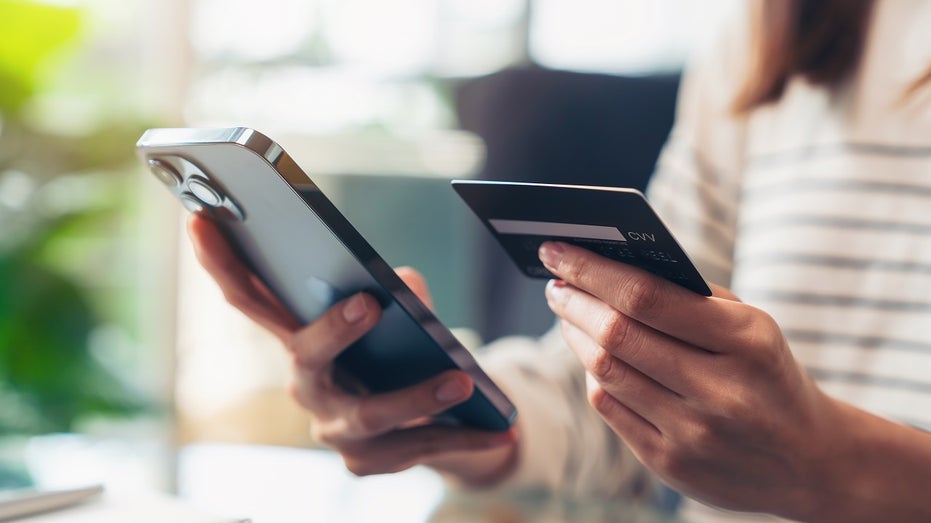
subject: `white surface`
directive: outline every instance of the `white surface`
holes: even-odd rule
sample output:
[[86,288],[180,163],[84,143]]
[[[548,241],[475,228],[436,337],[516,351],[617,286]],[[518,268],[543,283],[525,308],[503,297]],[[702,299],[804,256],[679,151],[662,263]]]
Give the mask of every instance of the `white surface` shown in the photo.
[[444,485],[437,474],[424,468],[417,468],[393,475],[359,478],[346,471],[340,458],[332,452],[288,448],[214,444],[186,446],[179,455],[179,493],[182,498],[213,511],[246,515],[255,523],[281,523],[317,521],[331,523],[355,522],[406,523],[426,522],[443,501]]
[[130,492],[167,490],[170,484],[170,462],[172,455],[167,443],[167,436],[153,433],[147,438],[123,437],[95,437],[78,434],[53,434],[31,437],[23,450],[23,457],[29,473],[37,487],[41,489],[66,489],[98,484],[104,485],[109,492]]
[[29,518],[16,520],[17,523],[122,523],[128,522],[141,523],[216,523],[238,521],[234,519],[220,517],[201,511],[170,497],[152,492],[141,492],[133,494],[123,493],[118,495],[105,493],[101,499],[78,505],[67,509]]
[[0,491],[0,520],[19,518],[69,507],[95,498],[103,493],[103,488],[100,484],[86,487],[74,489],[49,491],[36,489],[28,489],[8,491]]
[[421,467],[390,475],[357,477],[347,472],[340,457],[333,451],[206,443],[186,447],[180,454],[180,490],[183,499],[214,512],[243,514],[256,523],[396,523],[546,522],[551,523],[603,523],[607,521],[630,523],[670,523],[669,519],[626,502],[554,496],[539,491],[465,490],[447,489],[438,473]]

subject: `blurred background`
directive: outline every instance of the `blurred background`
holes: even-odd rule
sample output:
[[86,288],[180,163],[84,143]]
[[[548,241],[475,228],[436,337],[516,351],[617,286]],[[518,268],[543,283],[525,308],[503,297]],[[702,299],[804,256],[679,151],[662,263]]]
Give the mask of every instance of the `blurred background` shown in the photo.
[[643,186],[671,123],[679,74],[685,59],[711,38],[739,0],[219,0],[0,0],[0,487],[82,480],[90,474],[112,474],[124,482],[168,490],[185,487],[177,456],[205,441],[309,447],[307,418],[287,399],[287,363],[279,347],[230,308],[193,260],[183,229],[183,211],[134,158],[134,143],[144,129],[153,126],[250,126],[282,144],[391,264],[417,266],[431,282],[439,316],[471,347],[506,334],[540,335],[550,324],[539,284],[522,280],[447,186],[449,179],[469,177]]

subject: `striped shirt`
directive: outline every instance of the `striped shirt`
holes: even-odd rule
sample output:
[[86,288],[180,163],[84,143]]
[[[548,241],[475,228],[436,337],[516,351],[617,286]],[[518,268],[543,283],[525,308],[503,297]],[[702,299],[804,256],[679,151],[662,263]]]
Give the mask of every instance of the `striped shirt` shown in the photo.
[[[710,50],[691,65],[683,82],[675,128],[661,157],[649,193],[649,198],[708,280],[727,286],[745,301],[770,313],[782,328],[798,361],[827,393],[866,410],[931,431],[931,88],[904,98],[905,89],[931,66],[931,1],[918,0],[886,0],[876,6],[863,60],[848,86],[833,94],[798,80],[791,81],[781,101],[741,117],[733,116],[729,107],[746,69],[748,40],[745,24],[734,24]],[[533,484],[569,493],[597,496],[647,496],[656,484],[587,404],[581,367],[555,331],[540,340],[504,339],[491,346],[485,366],[517,402],[522,421],[521,460],[513,484]],[[682,512],[687,521],[738,521],[773,520],[744,514],[728,514],[687,501]]]

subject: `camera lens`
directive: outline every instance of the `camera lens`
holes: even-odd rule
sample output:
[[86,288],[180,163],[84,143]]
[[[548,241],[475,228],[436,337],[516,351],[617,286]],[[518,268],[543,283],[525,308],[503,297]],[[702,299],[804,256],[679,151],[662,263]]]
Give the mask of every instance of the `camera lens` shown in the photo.
[[223,199],[217,190],[210,186],[206,180],[192,177],[188,181],[187,185],[192,194],[205,204],[214,207],[222,206]]
[[178,197],[184,207],[191,213],[199,213],[207,210],[203,202],[190,193],[183,193]]
[[151,171],[163,184],[171,188],[178,187],[182,182],[182,176],[168,163],[158,159],[149,159],[148,164]]

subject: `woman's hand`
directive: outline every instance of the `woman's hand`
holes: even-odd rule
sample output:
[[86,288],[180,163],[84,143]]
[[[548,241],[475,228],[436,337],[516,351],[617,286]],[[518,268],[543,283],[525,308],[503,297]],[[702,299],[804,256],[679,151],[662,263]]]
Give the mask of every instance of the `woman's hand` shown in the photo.
[[[515,435],[513,431],[499,433],[437,425],[429,422],[429,418],[469,398],[474,386],[468,375],[460,371],[448,371],[417,385],[384,394],[348,393],[339,386],[334,371],[334,359],[346,348],[377,324],[381,313],[379,304],[372,296],[360,293],[334,305],[329,311],[309,325],[302,326],[236,257],[211,221],[193,215],[189,222],[189,232],[199,261],[217,282],[230,303],[279,338],[292,357],[294,378],[292,389],[293,398],[312,415],[311,433],[315,440],[334,449],[341,454],[348,469],[358,475],[395,472],[420,464],[430,464],[469,484],[478,484],[492,480],[506,470],[514,452]],[[418,296],[430,306],[430,299],[425,280],[413,270],[403,269],[397,272]]]
[[589,401],[646,466],[684,494],[725,508],[776,513],[791,517],[810,516],[818,500],[812,499],[827,480],[824,469],[843,431],[840,404],[823,394],[794,359],[778,326],[766,313],[745,304],[723,288],[715,288],[713,297],[704,297],[641,270],[562,243],[545,243],[540,249],[540,259],[559,280],[550,281],[546,294],[550,307],[560,317],[563,336],[587,369]]

